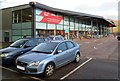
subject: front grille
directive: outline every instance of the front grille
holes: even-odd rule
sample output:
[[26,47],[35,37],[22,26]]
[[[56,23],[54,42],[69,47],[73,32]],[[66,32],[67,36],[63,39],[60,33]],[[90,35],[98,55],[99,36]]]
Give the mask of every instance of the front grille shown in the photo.
[[26,70],[30,71],[28,72],[37,72],[37,69],[31,68]]
[[27,66],[27,63],[21,62],[22,61],[17,61],[17,65],[21,66],[25,66],[23,67]]

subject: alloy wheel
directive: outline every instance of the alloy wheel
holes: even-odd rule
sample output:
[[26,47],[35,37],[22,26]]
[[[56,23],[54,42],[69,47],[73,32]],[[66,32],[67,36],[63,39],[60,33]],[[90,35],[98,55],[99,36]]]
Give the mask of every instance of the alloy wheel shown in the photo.
[[45,69],[45,74],[43,74],[47,77],[49,77],[53,75],[54,71],[54,64],[51,63],[47,65]]

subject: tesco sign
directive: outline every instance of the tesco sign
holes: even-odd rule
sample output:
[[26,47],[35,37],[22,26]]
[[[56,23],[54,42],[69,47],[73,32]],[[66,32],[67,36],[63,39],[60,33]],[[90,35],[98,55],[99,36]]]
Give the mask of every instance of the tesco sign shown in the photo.
[[62,17],[54,15],[54,14],[49,12],[43,11],[41,12],[40,12],[39,16],[43,16],[43,17],[40,21],[40,22],[53,24],[58,24],[62,21]]

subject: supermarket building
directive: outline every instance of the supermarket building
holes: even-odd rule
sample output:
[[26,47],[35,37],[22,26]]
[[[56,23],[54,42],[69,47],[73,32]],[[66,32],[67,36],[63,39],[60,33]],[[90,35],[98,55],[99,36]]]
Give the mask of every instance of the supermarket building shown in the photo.
[[90,34],[91,38],[98,37],[103,37],[110,34],[109,28],[115,27],[115,24],[111,21],[108,20],[103,17],[89,14],[77,12],[65,10],[54,8],[48,6],[35,2],[30,2],[29,4],[21,5],[19,6],[2,9],[0,11],[0,26],[2,29],[2,34],[1,36],[2,40],[0,40],[0,41],[5,42],[12,42],[20,38],[23,38],[24,34],[25,35],[28,37],[37,37],[41,35],[61,35],[69,39],[73,36],[76,38],[79,38],[80,36],[87,37],[89,33],[89,36]]

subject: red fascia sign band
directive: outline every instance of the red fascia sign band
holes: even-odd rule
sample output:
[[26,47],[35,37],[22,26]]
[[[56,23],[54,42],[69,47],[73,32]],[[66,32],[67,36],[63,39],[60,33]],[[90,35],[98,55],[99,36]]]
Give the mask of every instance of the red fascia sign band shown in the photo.
[[40,22],[48,23],[53,24],[59,24],[61,22],[62,18],[62,17],[54,15],[54,14],[47,12],[43,11],[40,15],[40,16],[44,16]]

